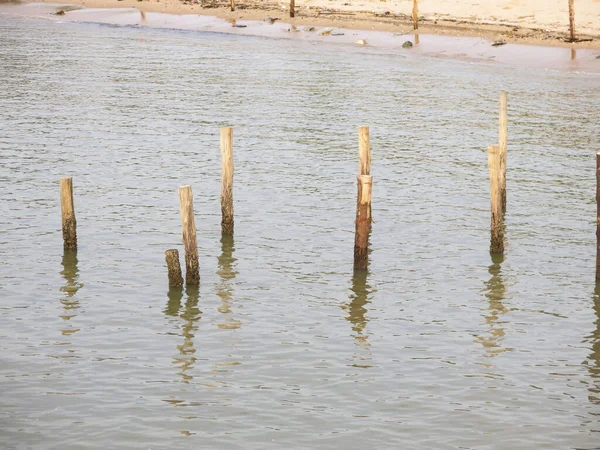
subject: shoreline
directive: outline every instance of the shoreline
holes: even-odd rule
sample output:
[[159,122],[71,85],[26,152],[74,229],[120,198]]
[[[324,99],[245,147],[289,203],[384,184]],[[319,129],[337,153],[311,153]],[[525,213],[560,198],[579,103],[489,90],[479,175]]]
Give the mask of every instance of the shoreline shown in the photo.
[[[411,17],[403,12],[392,12],[384,8],[380,10],[368,10],[361,6],[353,6],[348,2],[339,4],[340,8],[332,8],[320,6],[323,0],[309,0],[304,4],[296,4],[295,17],[290,19],[287,5],[249,0],[236,4],[236,11],[230,11],[229,2],[221,0],[202,3],[198,0],[155,0],[63,0],[60,4],[78,5],[90,8],[134,8],[145,12],[162,13],[178,15],[192,15],[209,16],[227,20],[263,21],[268,18],[279,20],[291,26],[305,26],[328,27],[352,30],[378,31],[402,34],[415,34]],[[600,50],[600,30],[586,28],[576,37],[585,41],[572,43],[566,41],[568,33],[555,26],[551,29],[540,23],[525,21],[521,24],[499,21],[491,22],[489,18],[474,16],[467,20],[458,14],[454,16],[442,17],[428,15],[420,16],[418,34],[445,36],[482,38],[494,42],[498,41],[507,43],[578,49]],[[39,0],[35,3],[56,3],[56,0]],[[372,1],[364,5],[375,5]]]

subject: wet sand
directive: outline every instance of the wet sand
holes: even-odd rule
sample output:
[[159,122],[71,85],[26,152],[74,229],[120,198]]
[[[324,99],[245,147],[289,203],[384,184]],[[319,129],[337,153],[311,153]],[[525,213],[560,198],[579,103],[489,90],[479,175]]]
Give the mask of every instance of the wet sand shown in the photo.
[[[594,0],[576,5],[576,34],[583,42],[572,43],[566,42],[568,35],[568,13],[566,0],[530,0],[526,3],[511,1],[497,1],[493,5],[475,2],[471,3],[455,0],[439,0],[431,2],[421,0],[419,7],[419,33],[424,34],[477,37],[490,40],[537,45],[600,49],[600,1]],[[372,30],[399,33],[413,32],[412,15],[412,0],[377,1],[365,0],[354,3],[348,0],[315,0],[297,1],[295,18],[289,18],[289,2],[270,2],[250,0],[236,1],[236,11],[231,12],[228,0],[65,0],[69,4],[78,4],[93,8],[135,8],[148,12],[159,12],[171,14],[183,14],[206,15],[235,20],[263,20],[268,17],[283,19],[291,25],[334,27],[358,30]]]
[[[370,29],[354,28],[355,21],[347,22],[331,18],[299,16],[294,19],[265,10],[240,10],[226,13],[223,9],[199,9],[192,14],[169,14],[144,10],[151,4],[147,2],[136,2],[136,7],[129,6],[128,0],[117,3],[124,8],[92,8],[74,4],[33,3],[3,4],[3,8],[9,8],[14,14],[35,15],[53,20],[104,23],[128,26],[139,26],[237,34],[350,45],[357,45],[360,41],[366,49],[389,49],[400,52],[407,57],[427,56],[456,59],[509,67],[538,68],[600,73],[600,50],[594,46],[600,41],[586,42],[565,47],[558,45],[531,45],[527,39],[501,39],[506,45],[492,46],[493,42],[500,40],[496,32],[488,31],[466,36],[462,33],[442,33],[431,30],[428,34],[426,25],[421,27],[417,36],[410,25],[387,25],[383,22],[374,22]],[[415,45],[408,49],[401,46],[408,40]],[[112,0],[103,2],[112,5]],[[60,11],[65,11],[60,15],[55,14]],[[224,17],[216,16],[220,12]],[[103,3],[95,0],[92,3]]]

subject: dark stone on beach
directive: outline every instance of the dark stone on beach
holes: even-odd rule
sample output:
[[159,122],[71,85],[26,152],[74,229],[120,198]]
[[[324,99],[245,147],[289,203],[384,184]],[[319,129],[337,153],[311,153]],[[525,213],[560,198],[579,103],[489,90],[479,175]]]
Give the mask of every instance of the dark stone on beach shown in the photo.
[[596,59],[600,59],[600,55],[599,54],[596,58]]
[[338,32],[332,32],[331,35],[334,36],[342,36],[345,34],[342,32],[336,31]]
[[310,32],[311,32],[315,31],[315,27],[308,27],[303,30]]
[[501,46],[506,44],[506,42],[504,41],[494,41],[496,42],[492,43],[492,46],[495,47]]
[[411,48],[413,47],[413,43],[410,41],[405,41],[402,45],[403,48]]
[[65,11],[64,10],[60,10],[56,12],[55,15],[56,15],[60,16],[65,15]]
[[246,25],[241,25],[243,24],[237,25],[236,23],[235,27],[238,28],[244,28],[248,26]]

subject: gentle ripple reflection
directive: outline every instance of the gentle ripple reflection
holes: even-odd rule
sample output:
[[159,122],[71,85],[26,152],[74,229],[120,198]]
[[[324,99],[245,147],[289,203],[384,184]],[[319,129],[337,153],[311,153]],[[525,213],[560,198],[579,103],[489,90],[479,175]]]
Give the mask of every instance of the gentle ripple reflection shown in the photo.
[[[0,448],[131,449],[399,448],[412,449],[597,449],[600,433],[600,288],[595,285],[595,154],[598,148],[600,76],[592,74],[529,70],[424,57],[404,57],[391,50],[196,32],[66,23],[0,14],[0,435]],[[507,252],[503,259],[490,258],[487,146],[497,141],[498,91],[509,92]],[[177,187],[193,185],[201,271],[200,289],[168,290],[163,251],[181,247]],[[369,124],[373,157],[373,225],[369,271],[352,273],[357,161],[357,126]],[[220,126],[234,126],[236,238],[220,238]],[[79,243],[78,252],[62,252],[58,179],[73,176]]]

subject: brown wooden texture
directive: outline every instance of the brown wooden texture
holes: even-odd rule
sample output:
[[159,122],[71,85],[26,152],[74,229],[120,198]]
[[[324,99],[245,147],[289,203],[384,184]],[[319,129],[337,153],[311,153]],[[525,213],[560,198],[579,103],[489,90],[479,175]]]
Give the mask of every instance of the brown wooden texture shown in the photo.
[[371,161],[370,143],[369,126],[362,126],[358,128],[359,148],[359,175],[370,175]]
[[230,0],[231,11],[235,11],[235,0]]
[[504,213],[506,210],[506,181],[507,159],[507,135],[508,131],[507,126],[507,93],[504,91],[500,93],[499,106],[499,136],[500,158],[500,189],[502,209]]
[[413,25],[414,29],[418,29],[418,0],[413,0],[413,8],[412,13]]
[[181,270],[179,257],[179,253],[177,249],[170,249],[165,251],[165,259],[167,264],[169,285],[171,287],[179,287],[183,286],[183,279]]
[[357,211],[355,227],[354,262],[354,270],[360,270],[367,269],[368,263],[368,244],[371,218],[370,213],[372,190],[372,177],[369,175],[358,175],[358,186],[359,200],[357,204]]
[[295,17],[295,0],[290,0],[290,17],[293,18]]
[[193,203],[193,199],[191,186],[188,185],[179,187],[180,211],[182,227],[182,241],[184,245],[185,253],[186,275],[186,285],[199,285],[200,280],[196,231],[194,219]]
[[62,224],[62,230],[64,245],[65,249],[77,249],[76,219],[74,210],[72,177],[60,178],[60,194],[61,202]]
[[232,128],[221,128],[220,133],[220,144],[222,160],[222,179],[221,202],[222,221],[221,224],[223,235],[232,235],[234,232],[234,219],[233,196],[233,176],[234,172],[233,153],[233,132]]
[[488,147],[488,160],[490,183],[491,215],[491,236],[490,253],[504,253],[504,243],[503,220],[500,190],[500,150],[498,145]]
[[569,23],[570,39],[571,41],[575,41],[575,17],[574,4],[574,0],[569,0]]

